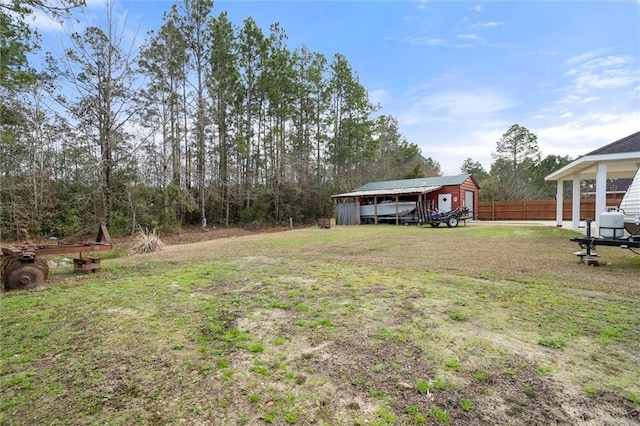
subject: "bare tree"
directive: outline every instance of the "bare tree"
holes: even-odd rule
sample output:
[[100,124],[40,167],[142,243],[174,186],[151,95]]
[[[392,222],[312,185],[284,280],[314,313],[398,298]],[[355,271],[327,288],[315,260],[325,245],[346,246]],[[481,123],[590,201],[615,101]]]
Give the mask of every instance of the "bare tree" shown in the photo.
[[66,49],[63,60],[54,64],[58,75],[70,84],[65,95],[58,98],[67,109],[77,124],[78,131],[91,136],[91,141],[99,149],[98,166],[100,173],[100,196],[97,202],[96,215],[110,218],[114,211],[114,200],[115,172],[120,160],[131,154],[129,129],[130,121],[135,115],[137,109],[135,84],[137,76],[135,67],[136,59],[135,39],[127,39],[126,27],[117,28],[113,14],[113,2],[107,3],[106,28],[88,27],[82,34],[76,33],[71,35],[72,47]]

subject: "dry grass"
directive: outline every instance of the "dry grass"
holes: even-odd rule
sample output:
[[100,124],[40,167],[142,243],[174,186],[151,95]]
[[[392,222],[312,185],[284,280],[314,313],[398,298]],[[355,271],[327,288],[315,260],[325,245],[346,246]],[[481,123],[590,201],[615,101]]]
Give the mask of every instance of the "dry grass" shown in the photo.
[[164,244],[159,236],[159,232],[157,229],[149,230],[140,228],[139,232],[135,236],[132,241],[127,253],[131,256],[142,254],[152,253],[164,250]]
[[365,226],[320,230],[316,228],[166,246],[166,251],[105,261],[99,274],[76,276],[65,270],[53,270],[48,291],[3,295],[1,388],[0,423],[5,424],[370,424],[593,424],[630,425],[638,423],[640,370],[637,355],[640,348],[640,258],[624,250],[603,248],[601,267],[587,267],[571,254],[577,249],[568,240],[570,232],[553,228],[469,226],[453,229],[383,226]]

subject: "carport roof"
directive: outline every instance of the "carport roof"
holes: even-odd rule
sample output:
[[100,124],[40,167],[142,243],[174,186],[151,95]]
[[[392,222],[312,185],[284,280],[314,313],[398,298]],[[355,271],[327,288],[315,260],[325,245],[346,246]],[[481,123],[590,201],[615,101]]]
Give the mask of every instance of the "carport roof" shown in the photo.
[[384,195],[422,194],[438,190],[444,186],[455,185],[461,185],[468,179],[473,177],[469,174],[459,174],[461,175],[429,177],[410,179],[370,182],[356,189],[352,192],[333,195],[332,198],[347,197],[371,196]]
[[347,193],[333,195],[332,198],[351,197],[362,197],[386,195],[395,195],[418,194],[423,194],[435,191],[441,188],[443,186],[415,186],[417,187],[412,187],[389,189],[381,189],[359,190]]
[[414,188],[432,186],[462,185],[471,175],[469,174],[459,174],[461,175],[428,177],[423,178],[370,182],[354,190],[355,191],[386,190]]

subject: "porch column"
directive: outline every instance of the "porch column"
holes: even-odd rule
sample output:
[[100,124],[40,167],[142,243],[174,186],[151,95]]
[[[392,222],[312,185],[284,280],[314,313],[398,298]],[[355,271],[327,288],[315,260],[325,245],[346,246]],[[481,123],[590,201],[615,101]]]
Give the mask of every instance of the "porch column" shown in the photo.
[[572,184],[573,182],[572,191],[572,227],[574,231],[579,231],[580,215],[580,204],[581,196],[580,179],[578,174],[574,174]]
[[595,212],[595,218],[596,235],[600,237],[599,231],[600,225],[600,219],[599,217],[601,213],[605,212],[606,206],[606,191],[607,169],[607,165],[603,162],[599,162],[597,166],[596,179],[596,189]]
[[556,227],[562,227],[563,219],[563,181],[558,179],[557,183],[556,202]]

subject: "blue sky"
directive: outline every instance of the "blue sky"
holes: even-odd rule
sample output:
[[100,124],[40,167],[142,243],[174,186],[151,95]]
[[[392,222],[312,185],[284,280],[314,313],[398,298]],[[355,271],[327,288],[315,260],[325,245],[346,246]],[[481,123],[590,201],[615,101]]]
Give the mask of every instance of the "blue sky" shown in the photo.
[[[299,1],[219,0],[214,7],[215,16],[225,9],[234,25],[240,26],[245,18],[252,16],[267,34],[270,23],[279,22],[287,35],[290,50],[303,45],[330,58],[337,52],[345,55],[373,101],[381,106],[380,113],[392,115],[398,119],[401,133],[410,141],[420,146],[424,155],[440,162],[444,175],[457,174],[464,159],[470,157],[489,169],[496,143],[512,124],[520,124],[536,134],[543,155],[568,155],[575,158],[601,146],[640,130],[640,1],[328,1]],[[115,0],[115,12],[124,19],[129,30],[142,44],[147,30],[159,28],[162,14],[174,2],[166,0]],[[104,0],[88,0],[89,7],[77,18],[82,22],[95,26],[103,15]],[[45,48],[59,49],[61,36],[40,19]]]

